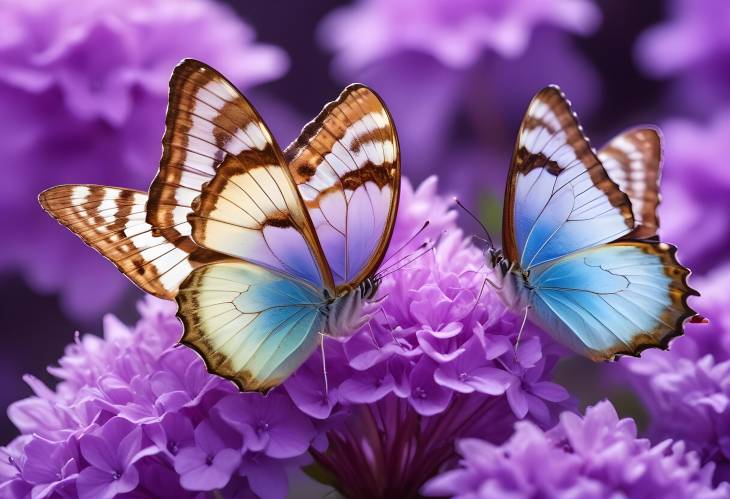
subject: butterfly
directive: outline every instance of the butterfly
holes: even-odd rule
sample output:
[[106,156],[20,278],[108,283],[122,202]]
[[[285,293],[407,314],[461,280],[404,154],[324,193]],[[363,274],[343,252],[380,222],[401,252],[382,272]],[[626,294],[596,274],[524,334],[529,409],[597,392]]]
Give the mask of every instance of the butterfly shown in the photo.
[[156,296],[176,300],[185,332],[180,342],[199,352],[210,371],[234,381],[242,390],[266,391],[282,382],[320,346],[323,335],[347,336],[369,319],[365,309],[374,299],[380,282],[376,272],[387,249],[397,214],[401,174],[398,138],[390,114],[377,94],[361,84],[350,85],[302,130],[300,137],[282,151],[254,107],[223,75],[203,63],[187,59],[173,70],[160,168],[148,192],[93,185],[62,185],[43,192],[39,198],[42,208],[112,262],[141,289]]
[[486,250],[487,267],[493,274],[489,281],[507,306],[530,320],[575,351],[594,360],[609,360],[621,354],[637,355],[647,347],[666,347],[673,337],[681,335],[685,321],[704,321],[688,305],[688,296],[699,294],[688,286],[687,279],[690,272],[677,261],[675,247],[659,241],[657,236],[661,147],[661,134],[654,128],[635,128],[618,135],[597,153],[591,146],[565,96],[555,85],[539,91],[531,102],[520,127],[506,185],[502,233],[503,249],[498,251],[492,245]]

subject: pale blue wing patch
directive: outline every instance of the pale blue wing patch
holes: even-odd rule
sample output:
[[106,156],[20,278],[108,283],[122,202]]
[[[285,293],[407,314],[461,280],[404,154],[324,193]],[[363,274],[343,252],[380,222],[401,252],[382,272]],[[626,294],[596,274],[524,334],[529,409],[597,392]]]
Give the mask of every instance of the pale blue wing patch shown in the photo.
[[185,326],[185,333],[181,342],[197,350],[205,360],[210,371],[233,380],[244,390],[266,390],[279,384],[298,368],[318,346],[325,319],[320,310],[323,299],[314,288],[301,281],[295,280],[257,265],[239,261],[231,261],[205,266],[195,271],[183,283],[178,294],[179,314]]
[[648,347],[665,346],[672,337],[681,334],[684,321],[696,314],[687,304],[688,296],[697,294],[686,282],[689,271],[677,262],[674,247],[663,243],[625,241],[581,251],[532,269],[529,278],[532,299],[530,313],[531,319],[573,349],[596,360],[610,359],[619,354],[635,354]]

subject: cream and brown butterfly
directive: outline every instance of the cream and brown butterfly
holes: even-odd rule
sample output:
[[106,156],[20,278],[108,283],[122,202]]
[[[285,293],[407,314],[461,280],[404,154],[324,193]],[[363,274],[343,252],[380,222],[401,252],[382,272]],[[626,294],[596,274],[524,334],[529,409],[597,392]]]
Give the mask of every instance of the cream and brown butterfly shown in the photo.
[[230,379],[246,390],[266,390],[281,383],[320,345],[323,335],[346,336],[368,321],[367,304],[373,300],[379,284],[376,273],[389,244],[398,207],[400,176],[399,141],[389,112],[376,93],[361,84],[350,85],[311,122],[305,126],[299,138],[283,152],[256,110],[223,75],[201,62],[186,59],[175,69],[170,82],[170,95],[160,168],[148,193],[94,185],[64,185],[47,190],[39,196],[42,207],[109,260],[142,289],[158,297],[177,300],[185,332],[181,342],[200,352],[210,371]]
[[529,106],[518,134],[505,193],[502,251],[491,247],[487,251],[487,264],[493,273],[489,278],[508,307],[529,318],[557,339],[577,352],[596,360],[611,359],[620,354],[636,355],[647,347],[665,347],[670,339],[682,333],[685,320],[703,321],[688,305],[689,296],[698,294],[686,283],[690,271],[677,262],[675,247],[659,241],[657,237],[661,140],[658,130],[650,127],[632,129],[618,136],[597,152],[590,146],[567,99],[557,87],[549,86],[536,94]]

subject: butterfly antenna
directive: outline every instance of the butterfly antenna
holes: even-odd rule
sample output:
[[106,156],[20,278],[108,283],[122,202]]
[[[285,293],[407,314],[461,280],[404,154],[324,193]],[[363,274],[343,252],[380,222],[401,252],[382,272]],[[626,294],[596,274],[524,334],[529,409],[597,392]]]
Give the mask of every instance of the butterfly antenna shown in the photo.
[[489,232],[486,227],[480,219],[471,211],[463,205],[457,197],[452,198],[456,204],[462,209],[474,220],[480,225],[486,235],[487,241],[490,247],[494,247],[493,241]]
[[528,312],[530,307],[528,305],[524,310],[524,314],[518,334],[517,339],[515,345],[514,354],[516,358],[517,354],[520,342],[521,337],[526,323]]
[[324,346],[325,334],[320,332],[321,338],[320,346],[321,348],[321,354],[323,366],[324,385],[325,391],[325,397],[329,397],[328,380],[326,365],[326,359]]
[[[377,276],[378,279],[382,279],[392,274],[401,270],[418,259],[430,252],[434,248],[430,247],[415,256],[409,255],[403,258],[385,270],[384,273],[379,273]],[[428,242],[426,242],[420,246],[419,245],[419,249],[424,247],[428,245]],[[403,265],[397,266],[406,259],[407,260]]]
[[[392,269],[398,266],[402,262],[413,256],[413,253],[408,253],[410,254],[405,255],[392,263],[383,267],[378,271],[377,276],[381,276],[387,273]],[[429,243],[429,241],[425,241],[415,249],[414,253],[426,247]]]
[[427,220],[414,234],[395,251],[391,254],[388,257],[383,263],[387,263],[389,261],[403,250],[427,228],[430,224],[430,220]]

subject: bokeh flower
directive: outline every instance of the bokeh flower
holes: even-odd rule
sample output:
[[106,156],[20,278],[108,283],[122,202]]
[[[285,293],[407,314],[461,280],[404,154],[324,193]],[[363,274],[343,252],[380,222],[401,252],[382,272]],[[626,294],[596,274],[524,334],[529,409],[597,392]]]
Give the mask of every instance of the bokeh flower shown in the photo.
[[500,0],[469,0],[420,2],[413,0],[359,0],[351,5],[340,7],[323,19],[318,32],[322,44],[335,53],[333,69],[339,79],[361,81],[371,85],[385,98],[398,126],[403,156],[408,158],[410,175],[417,180],[431,173],[443,171],[446,163],[450,171],[441,175],[442,186],[470,202],[480,193],[501,194],[516,131],[527,104],[534,93],[548,83],[561,84],[584,114],[594,106],[598,90],[597,74],[571,42],[567,34],[585,36],[594,32],[602,17],[596,5],[587,0],[523,0],[511,2]]
[[609,372],[614,382],[629,383],[635,388],[648,411],[650,419],[649,435],[655,438],[676,438],[684,440],[689,448],[697,452],[704,462],[714,462],[717,466],[717,476],[724,480],[730,479],[730,297],[727,292],[727,284],[730,279],[730,264],[716,269],[710,276],[693,281],[703,296],[696,301],[696,309],[711,320],[709,324],[687,324],[685,335],[674,340],[669,351],[648,351],[642,354],[642,359],[624,359]]
[[[62,230],[39,209],[35,200],[41,190],[62,183],[94,183],[145,189],[153,177],[160,157],[160,142],[163,132],[168,79],[173,67],[184,57],[199,58],[214,66],[244,88],[277,78],[286,70],[287,58],[280,49],[254,42],[254,31],[239,19],[232,10],[211,0],[192,0],[181,3],[173,0],[94,0],[76,3],[72,6],[61,0],[23,1],[4,2],[0,17],[0,94],[3,171],[13,182],[4,182],[0,190],[0,207],[4,214],[1,228],[5,234],[0,269],[19,271],[38,292],[61,292],[64,308],[77,317],[89,318],[110,307],[129,286],[113,267],[91,251],[80,249],[76,238]],[[27,244],[32,240],[44,244]]]
[[719,110],[708,124],[691,120],[675,118],[662,124],[664,134],[665,154],[662,182],[662,202],[659,207],[661,224],[661,234],[664,240],[677,244],[680,249],[679,257],[695,272],[704,273],[716,266],[728,261],[728,246],[730,242],[730,220],[727,215],[730,211],[730,180],[724,167],[724,159],[728,136],[730,136],[730,109]]
[[660,78],[672,78],[670,95],[675,112],[680,109],[694,114],[711,112],[719,104],[725,104],[730,95],[730,4],[722,0],[667,0],[667,20],[646,30],[639,39],[636,46],[636,57],[639,65],[649,75]]
[[620,419],[612,405],[605,401],[587,409],[584,417],[570,412],[563,413],[558,424],[547,432],[528,421],[518,422],[513,435],[502,446],[477,439],[463,439],[457,445],[461,460],[456,468],[445,472],[429,481],[422,491],[428,496],[448,496],[460,499],[484,497],[541,497],[552,498],[565,497],[598,498],[622,497],[629,498],[659,497],[666,498],[722,498],[730,494],[730,486],[726,483],[714,488],[712,484],[713,464],[701,466],[698,455],[687,451],[683,442],[666,440],[653,446],[648,440],[638,438],[635,422],[630,419]]

